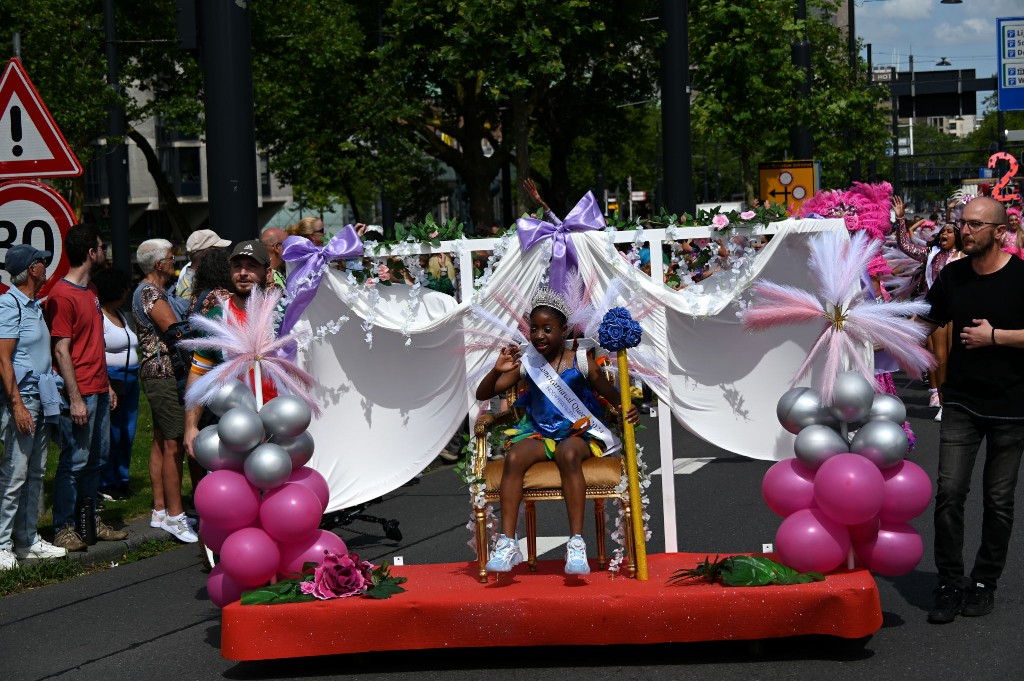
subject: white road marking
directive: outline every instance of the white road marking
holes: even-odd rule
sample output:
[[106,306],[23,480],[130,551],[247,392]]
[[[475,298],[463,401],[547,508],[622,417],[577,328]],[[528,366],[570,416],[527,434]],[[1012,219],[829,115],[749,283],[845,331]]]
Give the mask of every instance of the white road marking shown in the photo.
[[[692,474],[710,462],[714,460],[714,457],[701,457],[699,458],[679,458],[673,460],[673,470],[676,475]],[[650,474],[657,475],[661,474],[662,469],[658,468]]]
[[[566,544],[569,540],[569,536],[537,536],[537,554],[538,558],[551,551]],[[528,556],[527,538],[521,536],[520,541],[521,551],[524,557],[524,563]]]

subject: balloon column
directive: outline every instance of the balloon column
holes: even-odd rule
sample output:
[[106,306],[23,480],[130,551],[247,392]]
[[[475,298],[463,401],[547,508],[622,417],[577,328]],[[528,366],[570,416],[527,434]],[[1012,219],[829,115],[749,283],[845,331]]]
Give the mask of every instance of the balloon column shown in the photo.
[[207,586],[210,597],[219,608],[238,599],[243,591],[301,570],[304,562],[321,562],[325,549],[337,553],[348,552],[342,540],[333,533],[318,528],[330,495],[326,479],[305,465],[313,456],[314,442],[307,430],[312,417],[309,407],[299,398],[283,395],[270,400],[257,411],[256,401],[248,386],[235,378],[221,387],[209,407],[221,420],[201,430],[194,443],[195,458],[208,471],[195,490],[195,506],[201,518],[199,530],[205,545],[220,556],[220,562],[210,573]]
[[[929,476],[915,463],[904,460],[910,442],[901,425],[907,416],[904,404],[893,395],[875,394],[869,381],[857,372],[845,372],[837,376],[831,406],[823,405],[820,393],[806,387],[794,388],[783,395],[777,406],[777,416],[785,429],[797,435],[794,447],[796,458],[778,462],[767,471],[762,483],[762,493],[769,508],[784,518],[776,534],[775,548],[782,561],[799,571],[833,571],[853,554],[868,568],[882,575],[901,575],[915,568],[923,553],[923,543],[918,533],[908,522],[926,509],[933,493]],[[855,429],[852,439],[846,434]]]

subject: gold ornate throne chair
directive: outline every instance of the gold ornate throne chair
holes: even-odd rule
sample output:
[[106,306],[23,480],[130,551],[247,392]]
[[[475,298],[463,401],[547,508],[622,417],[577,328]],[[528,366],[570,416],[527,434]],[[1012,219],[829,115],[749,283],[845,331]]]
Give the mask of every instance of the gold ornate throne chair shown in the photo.
[[[582,468],[586,484],[586,499],[593,499],[597,540],[596,544],[598,565],[601,570],[607,567],[606,544],[605,499],[617,499],[626,514],[624,526],[626,551],[624,566],[628,565],[628,576],[635,577],[635,562],[630,507],[625,495],[616,491],[625,469],[621,457],[614,456],[592,457],[583,462]],[[525,510],[527,546],[527,562],[531,571],[535,571],[537,562],[536,529],[536,502],[563,500],[560,473],[554,461],[545,461],[532,466],[527,472],[524,480],[523,499]],[[488,461],[488,433],[514,425],[522,416],[522,410],[511,408],[497,414],[483,413],[477,419],[474,426],[476,446],[472,461],[472,473],[485,483],[484,498],[487,503],[499,501],[499,487],[504,464],[503,460]],[[489,581],[485,566],[488,559],[489,539],[486,524],[486,509],[473,507],[478,565],[478,576],[481,583]],[[515,389],[510,390],[508,403],[513,404]]]

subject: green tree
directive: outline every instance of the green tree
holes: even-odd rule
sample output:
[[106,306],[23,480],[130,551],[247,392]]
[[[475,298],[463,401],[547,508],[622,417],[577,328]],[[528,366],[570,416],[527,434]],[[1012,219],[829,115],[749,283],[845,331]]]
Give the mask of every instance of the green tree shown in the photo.
[[[118,100],[112,91],[105,87],[105,63],[103,59],[102,16],[99,3],[86,0],[0,0],[0,21],[6,41],[14,31],[20,34],[22,45],[22,64],[70,146],[84,165],[94,158],[96,150],[91,143],[105,132],[108,107]],[[56,183],[69,187],[72,206],[77,215],[81,215],[84,198],[84,183],[80,177],[65,183]]]
[[807,28],[812,47],[812,66],[813,80],[810,105],[803,108],[814,140],[815,158],[821,161],[823,188],[846,187],[851,182],[850,169],[853,163],[882,155],[890,137],[888,113],[879,107],[880,101],[889,97],[888,89],[867,83],[865,76],[866,65],[858,60],[856,72],[850,70],[847,38],[845,32],[826,19],[833,16],[840,6],[834,0],[812,0],[810,4],[821,13],[808,19]]
[[[616,2],[512,0],[496,3],[486,0],[396,0],[389,6],[385,46],[379,51],[380,63],[375,77],[380,86],[381,116],[391,116],[397,130],[416,142],[424,152],[453,168],[463,181],[469,198],[472,223],[478,227],[494,224],[494,211],[491,184],[505,162],[514,158],[519,178],[530,175],[530,129],[542,106],[552,102],[568,103],[558,90],[567,80],[590,76],[586,66],[600,64],[612,48],[616,55],[612,70],[623,64],[622,54],[626,47],[618,43],[618,23],[630,24],[639,14],[635,5]],[[566,174],[561,166],[559,182],[564,186]],[[636,53],[637,61],[645,58],[644,52]]]
[[[883,93],[868,87],[850,72],[844,35],[828,23],[837,8],[834,0],[810,0],[807,21],[796,22],[792,0],[695,0],[690,25],[693,86],[696,91],[693,113],[695,137],[706,136],[719,140],[738,156],[748,199],[753,199],[756,162],[782,158],[789,146],[789,132],[800,122],[809,126],[815,141],[815,156],[823,161],[825,183],[841,187],[848,183],[848,167],[853,158],[874,157],[884,143],[885,114],[875,108]],[[796,88],[803,75],[792,65],[791,44],[806,31],[811,43],[813,85],[809,102],[798,96]]]

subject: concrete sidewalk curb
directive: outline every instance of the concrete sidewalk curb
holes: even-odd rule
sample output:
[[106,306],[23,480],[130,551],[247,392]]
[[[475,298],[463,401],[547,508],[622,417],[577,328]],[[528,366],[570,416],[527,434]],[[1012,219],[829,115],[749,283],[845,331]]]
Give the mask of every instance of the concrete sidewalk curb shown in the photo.
[[[171,535],[162,529],[151,527],[149,517],[143,517],[121,528],[129,533],[125,540],[113,541],[99,541],[84,551],[68,552],[68,558],[86,564],[95,564],[117,562],[124,556],[127,551],[134,549],[149,541],[171,539]],[[40,562],[34,559],[19,561],[22,565]],[[182,546],[187,545],[176,541]]]

